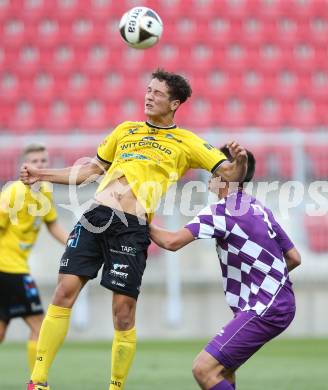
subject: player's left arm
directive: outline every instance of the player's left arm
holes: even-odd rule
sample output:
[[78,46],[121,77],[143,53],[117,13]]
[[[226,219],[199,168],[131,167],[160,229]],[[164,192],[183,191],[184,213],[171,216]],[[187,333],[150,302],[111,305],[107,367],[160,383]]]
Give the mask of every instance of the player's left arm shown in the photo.
[[230,182],[238,182],[238,183],[243,181],[245,177],[247,169],[247,153],[245,149],[240,145],[234,141],[227,145],[231,154],[233,158],[233,162],[226,161],[220,165],[213,173],[214,176],[221,176],[225,181]]
[[150,236],[153,241],[162,248],[172,251],[176,251],[181,248],[193,241],[194,241],[194,237],[189,229],[183,228],[175,232],[169,231],[161,228],[155,225],[151,224],[150,227]]
[[61,226],[57,221],[58,220],[56,220],[46,223],[47,228],[50,234],[58,241],[64,245],[66,245],[67,240],[69,235],[68,234]]

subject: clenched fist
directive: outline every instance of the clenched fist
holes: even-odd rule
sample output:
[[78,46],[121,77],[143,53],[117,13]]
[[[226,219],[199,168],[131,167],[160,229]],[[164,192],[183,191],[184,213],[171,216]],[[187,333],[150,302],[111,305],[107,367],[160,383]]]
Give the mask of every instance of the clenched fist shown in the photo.
[[25,163],[21,166],[20,173],[20,179],[23,183],[27,185],[31,185],[35,183],[40,180],[40,176],[39,174],[40,170],[31,166],[30,164]]

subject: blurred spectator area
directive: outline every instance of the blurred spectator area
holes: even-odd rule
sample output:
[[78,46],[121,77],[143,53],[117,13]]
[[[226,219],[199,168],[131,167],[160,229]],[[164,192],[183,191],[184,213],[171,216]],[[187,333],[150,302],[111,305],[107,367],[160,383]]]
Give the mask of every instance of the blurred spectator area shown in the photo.
[[127,0],[0,0],[0,129],[8,133],[22,133],[29,131],[56,133],[101,131],[126,118],[138,120],[143,119],[143,97],[150,73],[157,66],[182,73],[190,79],[194,92],[192,100],[178,112],[177,121],[200,132],[210,127],[242,130],[249,126],[272,132],[280,132],[287,128],[298,128],[310,132],[328,125],[328,0],[155,0],[142,2],[158,11],[164,21],[164,33],[160,43],[152,49],[142,51],[131,49],[124,44],[118,31],[118,20],[124,12],[140,2]]
[[[251,137],[247,145],[257,157],[257,179],[294,180],[298,158],[304,163],[302,169],[304,180],[328,180],[328,0],[143,0],[142,5],[153,7],[163,19],[164,33],[159,44],[149,50],[133,50],[123,43],[118,30],[118,22],[123,13],[132,7],[141,4],[139,0],[0,0],[0,183],[16,178],[21,147],[33,136],[33,140],[44,139],[49,146],[52,166],[72,165],[80,156],[95,156],[98,141],[116,125],[125,120],[143,120],[144,93],[152,71],[158,67],[183,74],[191,81],[193,98],[177,111],[176,124],[199,133],[215,135],[209,141],[220,147],[222,143],[221,133],[245,134],[266,134],[279,137],[291,133],[291,142],[253,142]],[[309,245],[319,252],[327,243],[327,230],[317,235],[315,227],[327,226],[327,220],[311,219],[305,223],[310,238]],[[293,141],[298,134],[301,138],[297,157]],[[53,142],[48,139],[57,138],[65,141]]]

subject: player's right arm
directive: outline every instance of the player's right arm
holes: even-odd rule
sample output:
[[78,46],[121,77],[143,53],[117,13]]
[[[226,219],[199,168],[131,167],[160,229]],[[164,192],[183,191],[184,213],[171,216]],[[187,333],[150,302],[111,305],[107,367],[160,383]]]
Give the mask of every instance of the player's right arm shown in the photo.
[[46,181],[61,184],[75,184],[77,185],[86,182],[96,181],[98,177],[105,173],[107,171],[114,159],[120,130],[123,124],[121,124],[114,129],[112,133],[107,136],[100,144],[97,151],[97,158],[90,159],[87,163],[60,169],[37,169],[33,168],[26,163],[22,165],[20,172],[20,178],[23,183],[30,185],[38,181]]
[[176,251],[180,249],[194,240],[192,233],[187,229],[183,228],[175,232],[169,231],[152,224],[150,226],[150,236],[153,241],[160,247],[172,251]]
[[283,254],[287,265],[288,271],[290,272],[294,269],[301,264],[301,256],[297,249],[294,247]]
[[108,169],[109,165],[108,164],[95,158],[88,163],[81,165],[76,165],[60,169],[37,169],[32,167],[28,164],[24,163],[21,168],[20,173],[20,179],[24,184],[31,185],[39,181],[46,181],[61,184],[80,184],[86,181],[90,182],[94,181]]

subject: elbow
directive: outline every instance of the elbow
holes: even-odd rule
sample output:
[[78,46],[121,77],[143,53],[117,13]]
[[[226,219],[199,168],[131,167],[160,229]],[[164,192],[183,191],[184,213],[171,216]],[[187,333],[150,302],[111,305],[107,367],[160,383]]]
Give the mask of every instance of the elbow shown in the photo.
[[300,266],[302,261],[301,258],[301,256],[298,252],[297,255],[294,260],[294,264],[296,268],[297,267]]
[[170,251],[174,252],[181,248],[181,244],[176,240],[172,239],[173,240],[167,240],[165,243],[165,249],[169,250]]

